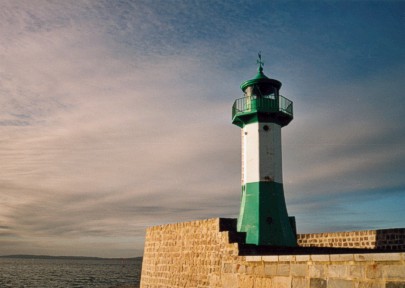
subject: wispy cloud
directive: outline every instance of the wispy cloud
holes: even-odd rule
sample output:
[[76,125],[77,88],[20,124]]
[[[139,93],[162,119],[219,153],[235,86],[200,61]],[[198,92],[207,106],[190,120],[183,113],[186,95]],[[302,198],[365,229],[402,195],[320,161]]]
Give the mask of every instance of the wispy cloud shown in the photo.
[[[4,1],[0,6],[0,204],[0,253],[32,253],[110,256],[130,256],[141,253],[145,227],[164,223],[222,216],[235,218],[239,210],[240,181],[240,130],[230,124],[230,110],[233,100],[240,96],[239,83],[254,75],[254,55],[262,46],[267,49],[266,73],[282,81],[284,94],[295,102],[295,120],[283,130],[284,181],[290,213],[296,213],[300,231],[333,228],[368,227],[356,213],[356,224],[342,224],[332,208],[351,210],[348,205],[363,198],[380,200],[378,191],[393,189],[401,195],[405,186],[402,176],[404,159],[402,80],[404,59],[397,54],[398,63],[351,79],[339,73],[352,67],[344,60],[337,70],[323,61],[333,56],[349,59],[352,47],[335,52],[329,47],[301,42],[297,45],[310,54],[298,53],[294,44],[302,30],[289,20],[306,21],[296,17],[297,7],[281,7],[241,1],[240,6],[216,2],[222,9],[211,9],[211,5],[178,1],[174,6],[163,0],[156,5],[141,1],[54,2],[30,1]],[[326,35],[322,27],[304,33],[324,43],[336,43],[347,36],[322,40],[314,34]],[[384,219],[374,225],[388,226],[391,215],[380,212]],[[314,210],[324,215],[324,223],[313,215]],[[256,22],[252,17],[253,12],[263,16]]]

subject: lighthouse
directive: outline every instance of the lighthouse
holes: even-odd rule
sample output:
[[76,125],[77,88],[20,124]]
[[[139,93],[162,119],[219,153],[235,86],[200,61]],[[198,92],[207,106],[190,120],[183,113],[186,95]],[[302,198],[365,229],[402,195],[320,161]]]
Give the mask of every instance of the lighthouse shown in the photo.
[[268,78],[263,72],[263,63],[259,52],[257,61],[258,67],[258,73],[253,79],[243,82],[240,87],[245,96],[235,101],[232,108],[232,123],[241,128],[242,155],[241,166],[241,181],[242,191],[240,212],[237,223],[237,231],[246,233],[246,243],[258,245],[289,246],[296,246],[295,217],[288,217],[284,194],[282,174],[282,159],[281,128],[289,124],[293,118],[293,102],[279,94],[282,83],[277,80]]

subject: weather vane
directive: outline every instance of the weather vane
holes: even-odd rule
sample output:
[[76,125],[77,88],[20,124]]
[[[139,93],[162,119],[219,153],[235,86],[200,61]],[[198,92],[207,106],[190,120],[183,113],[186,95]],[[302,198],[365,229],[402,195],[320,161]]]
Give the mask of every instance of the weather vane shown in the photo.
[[257,64],[259,65],[258,70],[260,72],[264,71],[263,70],[264,62],[262,60],[261,55],[261,51],[258,52],[258,58],[260,59],[257,59]]

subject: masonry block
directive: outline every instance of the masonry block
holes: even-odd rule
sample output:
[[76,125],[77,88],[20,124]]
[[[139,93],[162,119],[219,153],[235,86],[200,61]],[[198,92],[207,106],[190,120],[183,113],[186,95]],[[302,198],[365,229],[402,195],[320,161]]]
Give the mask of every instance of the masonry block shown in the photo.
[[349,268],[349,277],[355,279],[364,279],[365,275],[365,267],[360,265],[350,265]]
[[348,277],[348,268],[350,268],[346,265],[329,265],[328,268],[328,277],[333,278],[340,278],[344,279],[344,278]]
[[290,264],[278,264],[277,267],[277,275],[284,276],[289,276],[290,274]]
[[377,279],[382,278],[383,272],[383,265],[379,264],[372,264],[366,266],[366,278],[371,279]]
[[328,268],[328,267],[324,265],[319,265],[320,264],[316,265],[310,265],[309,268],[309,276],[313,278],[322,278],[326,277],[326,272]]
[[376,280],[372,280],[374,281],[365,281],[359,282],[358,288],[386,288],[384,282]]
[[292,277],[274,276],[276,277],[272,278],[272,288],[291,288]]
[[310,281],[310,288],[327,288],[327,283],[326,279],[318,278],[311,278]]
[[254,288],[271,288],[272,286],[272,279],[270,278],[264,278],[260,277],[255,279],[255,284]]
[[267,276],[276,276],[277,274],[277,264],[275,264],[265,263],[264,270],[264,274]]
[[293,264],[293,262],[290,266],[291,277],[292,276],[307,276],[308,274],[308,265],[306,264]]
[[278,262],[279,260],[279,256],[275,255],[277,256],[262,256],[262,261],[267,262]]
[[331,254],[330,257],[330,261],[336,262],[349,261],[353,261],[354,259],[354,255],[352,254]]
[[349,280],[339,279],[329,279],[328,282],[328,288],[354,288],[354,282],[353,282]]
[[354,255],[355,261],[400,261],[401,259],[401,253],[368,253],[366,254],[356,254]]
[[386,284],[386,288],[405,288],[405,282],[387,282]]
[[384,265],[383,268],[383,272],[385,277],[390,280],[398,279],[399,280],[405,280],[405,265]]
[[236,274],[225,274],[227,275],[222,275],[221,279],[222,281],[221,286],[225,288],[230,288],[239,287],[238,275]]
[[309,280],[304,277],[293,277],[292,280],[292,288],[307,288],[309,285]]
[[308,255],[297,255],[296,257],[296,261],[299,262],[306,262],[310,261],[310,256]]
[[244,275],[240,275],[239,278],[239,286],[235,286],[237,287],[246,288],[255,288],[255,277],[251,276]]
[[323,255],[311,255],[311,260],[315,262],[329,262],[330,260],[330,255],[326,255],[327,254]]

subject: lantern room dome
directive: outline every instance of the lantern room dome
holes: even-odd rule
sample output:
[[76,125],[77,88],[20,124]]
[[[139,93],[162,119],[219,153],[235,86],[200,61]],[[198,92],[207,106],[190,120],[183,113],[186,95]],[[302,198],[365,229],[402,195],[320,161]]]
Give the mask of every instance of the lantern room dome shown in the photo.
[[273,79],[268,78],[263,72],[263,68],[264,67],[260,66],[257,74],[254,78],[246,81],[241,84],[240,87],[245,94],[248,87],[253,87],[257,89],[264,95],[268,94],[274,91],[278,92],[282,85],[280,81]]

